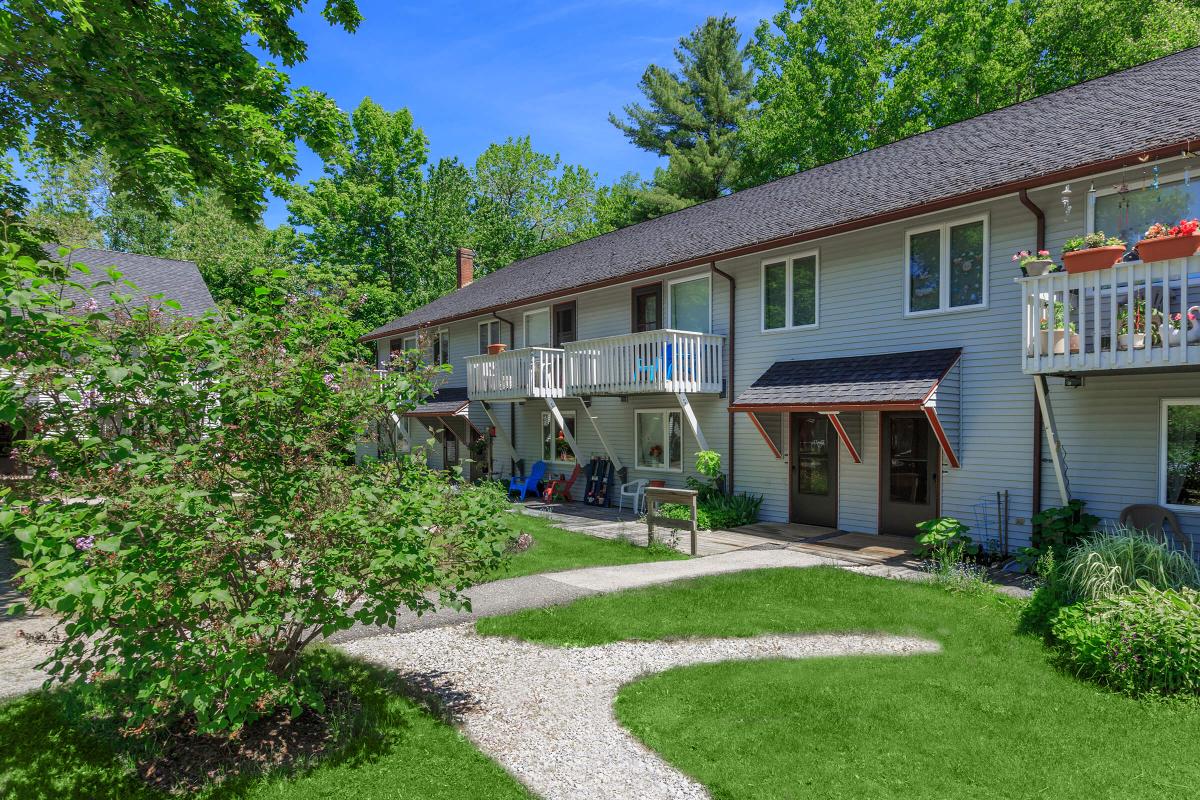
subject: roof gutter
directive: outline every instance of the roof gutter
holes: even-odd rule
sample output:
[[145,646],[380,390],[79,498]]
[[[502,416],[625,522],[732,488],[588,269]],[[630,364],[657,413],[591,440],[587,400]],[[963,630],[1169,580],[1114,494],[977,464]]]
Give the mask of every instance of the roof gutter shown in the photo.
[[967,203],[995,198],[1021,191],[1079,178],[1095,173],[1128,166],[1130,161],[1141,163],[1180,155],[1190,151],[1192,142],[1190,138],[1149,150],[1131,153],[1053,172],[874,215],[870,215],[801,233],[769,239],[764,241],[573,288],[551,292],[430,321],[426,323],[362,336],[357,341],[363,342],[392,337],[433,325],[440,325],[484,315],[498,311],[546,301],[557,298],[710,263],[765,251],[900,220],[919,215],[947,209]]

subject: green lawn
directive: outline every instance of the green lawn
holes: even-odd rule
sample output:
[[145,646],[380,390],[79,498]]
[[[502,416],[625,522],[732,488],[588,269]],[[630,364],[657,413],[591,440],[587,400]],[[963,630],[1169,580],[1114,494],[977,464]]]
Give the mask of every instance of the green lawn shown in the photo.
[[1014,634],[1017,602],[999,597],[954,594],[940,587],[872,578],[829,568],[758,571],[581,600],[569,605],[477,621],[479,631],[563,645],[590,645],[619,640],[698,636],[746,636],[771,632],[879,631],[918,635],[941,641],[945,652],[935,655],[730,663],[673,670],[624,687],[617,701],[617,716],[649,746],[709,787],[716,800],[763,798],[1178,798],[1196,796],[1200,782],[1200,705],[1139,702],[1092,687],[1054,669],[1040,640]]
[[586,567],[616,565],[687,558],[687,556],[665,547],[646,548],[623,541],[602,539],[585,534],[567,531],[554,527],[544,519],[514,512],[509,524],[515,532],[528,532],[533,538],[533,545],[529,550],[513,555],[507,568],[493,576],[497,579]]
[[[338,672],[363,704],[362,715],[345,727],[337,752],[309,770],[222,786],[199,795],[207,800],[234,798],[241,800],[459,800],[466,798],[496,798],[502,800],[532,800],[527,791],[456,731],[392,689],[383,673],[343,660]],[[131,760],[104,732],[88,733],[71,711],[70,695],[60,692],[51,694],[39,693],[0,706],[0,797],[18,800],[167,800],[168,794],[150,790],[132,773]]]

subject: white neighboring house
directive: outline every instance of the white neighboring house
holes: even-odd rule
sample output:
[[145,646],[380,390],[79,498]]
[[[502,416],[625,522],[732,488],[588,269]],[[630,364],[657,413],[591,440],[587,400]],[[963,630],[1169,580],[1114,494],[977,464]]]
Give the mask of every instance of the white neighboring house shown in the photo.
[[[162,295],[163,299],[176,300],[180,305],[180,309],[171,313],[197,317],[218,308],[195,263],[190,261],[161,258],[101,249],[83,248],[70,252],[64,261],[69,265],[84,265],[90,271],[86,274],[76,268],[70,274],[70,279],[85,286],[108,279],[107,272],[111,268],[120,272],[123,279],[135,284],[140,295]],[[14,430],[8,425],[0,423],[0,475],[18,474],[21,468],[12,455],[13,442],[20,439],[24,432]],[[97,309],[103,311],[115,305],[108,292],[101,290],[94,297]],[[65,287],[64,296],[75,300],[81,305],[88,297],[75,288]],[[46,246],[48,257],[58,261],[57,247]]]
[[[1200,305],[1200,256],[1144,263],[1131,251],[1123,263],[1090,272],[1024,277],[1010,258],[1015,251],[1048,248],[1056,257],[1066,239],[1099,230],[1135,243],[1150,224],[1200,216],[1200,48],[1191,50],[509,265],[474,281],[473,253],[459,250],[459,289],[368,334],[384,366],[396,351],[423,345],[427,357],[451,363],[454,409],[442,401],[414,415],[446,440],[494,432],[488,467],[498,474],[545,459],[552,474],[602,454],[635,477],[682,485],[700,449],[718,450],[735,491],[763,494],[762,518],[865,533],[912,535],[914,522],[940,515],[957,516],[981,539],[995,539],[1006,529],[1010,550],[1028,542],[1034,513],[1077,497],[1101,518],[1114,519],[1128,503],[1157,503],[1177,511],[1190,538],[1200,537],[1200,320],[1187,323],[1188,308]],[[1196,337],[1158,331],[1156,322],[1180,315]],[[430,453],[435,467],[464,457],[462,446]]]

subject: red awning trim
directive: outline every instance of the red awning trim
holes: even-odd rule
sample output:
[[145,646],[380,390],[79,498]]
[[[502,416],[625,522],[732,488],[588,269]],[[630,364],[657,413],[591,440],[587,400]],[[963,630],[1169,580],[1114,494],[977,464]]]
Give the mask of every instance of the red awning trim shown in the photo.
[[959,469],[960,465],[957,455],[951,445],[948,438],[945,430],[939,419],[935,408],[926,405],[923,410],[930,424],[951,467]]
[[775,459],[782,459],[782,454],[763,427],[757,416],[754,412],[747,412],[749,419],[762,437],[774,455]]
[[842,442],[855,464],[862,464],[862,458],[838,416],[837,412],[822,412],[833,426],[839,438]]

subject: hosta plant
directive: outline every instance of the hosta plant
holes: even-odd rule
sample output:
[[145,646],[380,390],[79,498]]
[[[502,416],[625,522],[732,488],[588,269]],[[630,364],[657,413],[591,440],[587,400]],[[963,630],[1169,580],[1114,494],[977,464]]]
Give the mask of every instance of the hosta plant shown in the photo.
[[504,549],[503,496],[495,489],[455,485],[405,456],[355,467],[355,442],[428,398],[437,373],[416,365],[381,376],[354,360],[355,347],[340,297],[288,297],[266,274],[248,311],[182,320],[167,301],[145,297],[116,274],[61,290],[65,278],[54,266],[10,253],[0,256],[0,306],[5,333],[0,339],[0,419],[28,432],[20,456],[34,471],[27,499],[0,498],[0,534],[15,538],[22,567],[16,579],[34,604],[62,616],[64,639],[48,663],[54,681],[103,684],[120,698],[128,729],[141,730],[189,718],[200,732],[228,731],[275,710],[320,706],[322,679],[300,655],[306,645],[354,624],[392,624],[402,608],[422,613],[464,602],[460,591],[499,566]]

